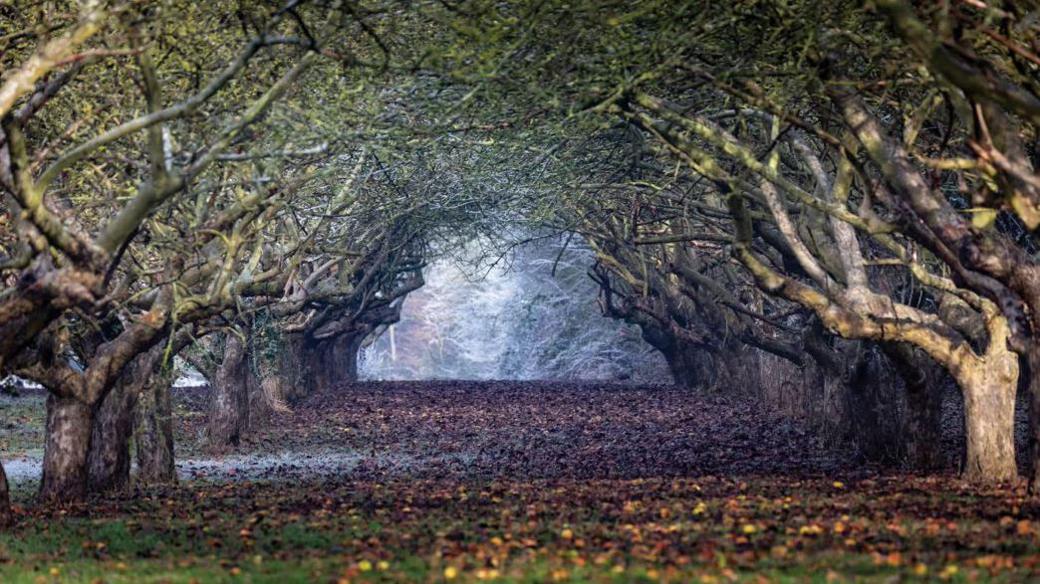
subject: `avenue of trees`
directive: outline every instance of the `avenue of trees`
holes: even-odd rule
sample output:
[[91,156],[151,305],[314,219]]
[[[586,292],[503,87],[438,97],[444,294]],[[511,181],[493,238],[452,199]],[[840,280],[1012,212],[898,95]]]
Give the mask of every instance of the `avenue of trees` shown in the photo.
[[[397,320],[405,296],[423,285],[422,270],[431,257],[480,239],[493,254],[514,244],[516,232],[578,239],[596,255],[589,269],[604,315],[638,325],[645,340],[665,357],[676,383],[701,391],[755,391],[765,399],[827,408],[837,432],[869,449],[890,418],[883,409],[898,394],[898,445],[879,456],[920,468],[934,467],[944,389],[953,384],[963,397],[965,477],[982,483],[1016,478],[1015,396],[1030,396],[1030,479],[1040,476],[1040,301],[1038,131],[1040,127],[1040,33],[1031,3],[859,1],[734,2],[370,2],[140,3],[88,0],[0,6],[0,192],[0,371],[39,383],[49,391],[42,502],[66,502],[128,484],[132,435],[142,483],[174,480],[170,398],[174,356],[183,357],[207,377],[213,395],[208,435],[215,448],[234,447],[254,415],[355,377],[359,346]],[[0,509],[6,508],[6,480],[0,475]]]

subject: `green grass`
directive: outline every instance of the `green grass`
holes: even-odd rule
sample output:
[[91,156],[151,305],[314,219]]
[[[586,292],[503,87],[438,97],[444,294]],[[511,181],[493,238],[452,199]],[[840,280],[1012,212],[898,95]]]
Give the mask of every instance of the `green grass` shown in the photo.
[[[948,497],[964,515],[956,523],[958,555],[949,557],[950,540],[929,539],[927,529],[936,499],[904,500],[900,509],[920,507],[923,512],[898,521],[876,520],[890,510],[886,498],[851,489],[833,493],[826,482],[791,484],[805,490],[805,497],[778,507],[775,493],[757,498],[752,489],[732,491],[730,482],[611,481],[573,484],[566,490],[541,484],[505,482],[484,485],[430,482],[311,484],[186,484],[150,496],[95,498],[86,508],[66,516],[48,510],[22,516],[15,530],[0,535],[0,582],[338,582],[501,582],[531,584],[543,582],[753,582],[1026,581],[1034,574],[1025,564],[1038,553],[1035,534],[1015,535],[1016,525],[970,514],[974,508],[1004,511],[997,500]],[[822,535],[797,535],[807,516],[828,528]],[[835,532],[834,521],[841,517],[856,532],[857,545],[848,544],[849,531]],[[1011,563],[994,567],[981,561],[988,553]],[[892,529],[904,530],[905,536],[891,537]],[[771,490],[784,483],[762,483]],[[762,526],[749,533],[741,526]]]
[[41,456],[44,442],[45,408],[45,396],[38,393],[29,393],[16,397],[0,395],[0,456],[7,458],[27,455]]

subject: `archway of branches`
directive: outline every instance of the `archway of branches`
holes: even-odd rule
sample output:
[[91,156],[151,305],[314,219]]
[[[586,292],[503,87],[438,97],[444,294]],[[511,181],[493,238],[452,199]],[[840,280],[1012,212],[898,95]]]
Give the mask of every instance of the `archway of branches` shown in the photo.
[[[40,498],[65,502],[124,485],[130,479],[130,439],[135,437],[140,482],[171,480],[170,386],[179,357],[204,375],[214,391],[207,435],[214,444],[234,446],[248,427],[251,410],[277,409],[357,377],[361,346],[389,342],[383,334],[427,282],[423,269],[458,257],[476,241],[483,260],[515,254],[544,268],[536,281],[555,297],[567,292],[553,281],[581,281],[584,306],[637,331],[678,385],[702,392],[741,391],[811,416],[877,457],[924,467],[935,465],[941,403],[952,398],[963,412],[965,477],[983,482],[1017,477],[1014,425],[1017,390],[1038,395],[1040,278],[1035,231],[1040,219],[1035,143],[1040,104],[1034,85],[1033,24],[1015,28],[1016,39],[993,36],[989,18],[966,7],[953,34],[948,18],[897,2],[877,2],[877,9],[803,1],[756,16],[735,7],[674,3],[340,3],[319,1],[250,6],[92,2],[10,11],[13,32],[3,35],[0,249],[0,375],[15,374],[47,388],[47,439]],[[555,314],[533,314],[517,349],[528,350]],[[633,377],[616,356],[604,359],[605,375]],[[440,312],[451,295],[434,292],[423,309]]]

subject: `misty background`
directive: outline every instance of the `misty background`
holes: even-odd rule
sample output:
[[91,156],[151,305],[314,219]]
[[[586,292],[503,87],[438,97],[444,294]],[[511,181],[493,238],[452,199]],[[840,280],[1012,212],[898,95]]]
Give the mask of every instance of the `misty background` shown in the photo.
[[485,379],[583,379],[670,383],[665,359],[642,340],[638,327],[602,316],[597,299],[598,287],[586,274],[594,253],[575,238],[568,243],[551,240],[528,244],[511,251],[504,257],[482,262],[480,245],[471,242],[460,256],[439,258],[424,269],[425,286],[405,297],[400,321],[364,347],[359,357],[359,375],[362,380]]

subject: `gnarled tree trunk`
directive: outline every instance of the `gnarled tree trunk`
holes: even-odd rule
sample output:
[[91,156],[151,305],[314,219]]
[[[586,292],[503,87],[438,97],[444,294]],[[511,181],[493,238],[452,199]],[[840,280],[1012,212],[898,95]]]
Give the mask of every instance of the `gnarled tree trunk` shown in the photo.
[[746,346],[739,342],[726,343],[722,349],[711,354],[711,359],[714,363],[715,384],[719,390],[731,395],[742,395],[746,396],[759,395],[763,381],[762,372],[762,363],[766,353],[757,349]]
[[87,492],[87,462],[90,445],[93,415],[91,407],[74,398],[57,396],[52,393],[47,399],[46,441],[43,465],[43,474],[39,494],[41,501],[74,501],[83,499]]
[[863,343],[849,364],[846,386],[847,413],[852,431],[851,437],[860,452],[870,461],[893,466],[900,460],[902,452],[901,438],[894,379],[887,375],[884,369],[885,362],[873,343]]
[[643,339],[661,353],[667,364],[675,385],[686,388],[695,389],[709,389],[714,387],[717,377],[714,361],[709,353],[704,349],[684,341],[671,332],[651,324],[645,323],[639,323]]
[[[88,466],[88,486],[92,492],[120,489],[129,484],[131,463],[130,443],[135,423],[135,409],[140,414],[139,399],[145,394],[146,403],[141,407],[154,409],[156,391],[166,395],[166,414],[170,413],[168,389],[173,371],[159,372],[167,346],[159,344],[134,359],[121,376],[95,413]],[[154,475],[165,477],[156,480],[169,480],[172,469],[172,426],[165,437],[156,437],[165,444],[150,443],[148,435],[140,436],[137,445],[142,476],[146,482],[155,482]],[[167,459],[156,463],[150,459],[155,456]],[[166,385],[165,391],[156,387]]]
[[985,360],[975,366],[962,366],[955,376],[964,396],[964,418],[966,449],[964,476],[968,479],[983,482],[998,482],[1012,480],[1017,476],[1014,437],[1014,422],[1015,404],[1018,376],[1018,356],[1007,352],[1002,358]]
[[715,388],[718,376],[716,372],[710,355],[700,350],[692,350],[686,351],[679,350],[664,355],[675,384],[686,388],[704,390]]
[[172,482],[176,480],[174,460],[171,391],[173,373],[171,368],[154,376],[145,386],[139,395],[134,413],[134,432],[138,470],[137,480],[146,484],[154,484]]
[[91,433],[91,440],[88,458],[88,488],[90,492],[101,492],[122,489],[129,484],[131,462],[129,450],[132,422],[132,413],[139,385],[132,376],[144,373],[139,371],[128,371],[129,375],[117,382],[113,388],[103,400],[95,413]]
[[283,336],[284,344],[282,349],[272,361],[272,375],[268,375],[261,381],[266,382],[274,376],[277,387],[271,387],[283,401],[289,402],[303,398],[308,394],[311,388],[308,387],[304,356],[308,346],[305,338],[301,333]]
[[208,435],[210,446],[217,450],[232,446],[237,446],[248,423],[248,367],[246,347],[242,339],[234,334],[227,334],[223,358],[212,379],[212,395],[209,408]]
[[1029,441],[1030,451],[1029,463],[1031,468],[1029,478],[1031,491],[1036,492],[1040,489],[1040,341],[1035,341],[1030,345],[1025,358],[1025,371],[1028,376],[1027,382],[1030,399],[1029,417],[1030,431],[1030,437]]

